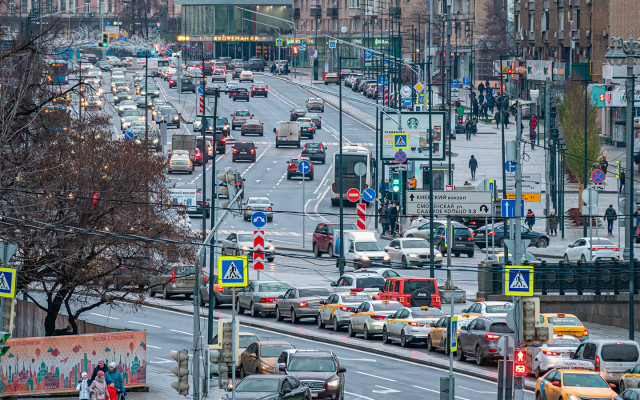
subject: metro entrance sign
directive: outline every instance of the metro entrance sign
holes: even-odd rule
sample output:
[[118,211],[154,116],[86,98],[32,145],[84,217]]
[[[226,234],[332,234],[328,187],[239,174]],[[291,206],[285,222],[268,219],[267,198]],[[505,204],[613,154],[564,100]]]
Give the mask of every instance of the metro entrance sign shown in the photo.
[[[451,191],[433,191],[433,198],[434,214],[441,215],[466,215],[487,216],[491,216],[491,192],[487,191],[459,192]],[[411,216],[414,215],[428,215],[430,211],[429,196],[429,191],[411,191],[407,193],[407,214]]]

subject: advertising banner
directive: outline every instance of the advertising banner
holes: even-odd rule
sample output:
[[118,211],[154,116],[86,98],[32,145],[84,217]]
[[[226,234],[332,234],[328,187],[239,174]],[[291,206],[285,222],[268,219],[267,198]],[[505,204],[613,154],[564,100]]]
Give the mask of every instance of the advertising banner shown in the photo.
[[[401,150],[406,154],[406,160],[410,161],[415,160],[419,160],[424,161],[429,159],[429,113],[425,112],[402,112],[400,115],[391,113],[382,115],[382,129],[383,135],[382,158],[385,160],[395,160],[396,153]],[[433,137],[433,160],[437,161],[441,161],[445,159],[445,140],[446,136],[443,131],[444,117],[444,112],[437,112],[435,111],[431,113],[431,133]]]
[[87,372],[90,377],[99,359],[104,359],[106,364],[115,362],[122,375],[126,387],[146,387],[146,332],[142,331],[99,334],[11,339],[6,342],[10,347],[9,352],[4,355],[0,367],[0,396],[19,395],[32,395],[56,393],[75,392],[75,387],[83,371]]

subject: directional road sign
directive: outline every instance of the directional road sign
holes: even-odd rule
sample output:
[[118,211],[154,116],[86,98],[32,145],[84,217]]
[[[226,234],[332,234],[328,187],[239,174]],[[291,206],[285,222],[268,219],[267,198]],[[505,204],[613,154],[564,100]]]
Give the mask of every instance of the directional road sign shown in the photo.
[[384,83],[384,76],[378,76],[378,83],[379,85],[383,85]]
[[506,172],[513,173],[516,171],[516,163],[513,161],[509,161],[505,162],[505,168]]
[[591,175],[591,179],[594,183],[598,184],[603,182],[605,178],[604,172],[602,170],[598,169],[597,169],[593,171]]
[[276,39],[275,42],[276,46],[281,47],[283,44],[283,40],[281,39]]
[[362,199],[366,202],[372,202],[375,198],[376,194],[374,189],[372,188],[366,188],[362,193]]
[[311,168],[311,167],[310,163],[306,160],[300,160],[302,161],[298,162],[297,168],[298,172],[305,175],[309,173]]
[[261,211],[256,211],[258,212],[254,212],[251,218],[251,221],[255,228],[261,228],[265,226],[267,222],[267,217],[265,213]]
[[463,77],[462,80],[463,85],[467,86],[471,85],[471,78],[469,77]]
[[248,279],[247,256],[222,256],[218,258],[218,266],[219,286],[224,287],[246,287],[248,283]]
[[[487,216],[491,216],[491,192],[487,191],[471,191],[467,192],[441,191],[433,191],[433,198],[434,214],[441,215],[466,216],[464,215]],[[408,216],[419,215],[428,215],[430,211],[429,191],[408,191],[407,196],[406,208]]]
[[302,45],[306,45],[306,39],[303,39],[303,38],[299,40],[299,44]]
[[400,150],[396,152],[395,157],[395,161],[400,164],[404,163],[407,159],[407,156],[405,152],[401,150]]
[[[501,217],[506,218],[515,217],[516,212],[515,211],[515,199],[503,199],[501,202]],[[521,216],[525,216],[524,209],[525,201],[521,198]]]
[[172,51],[171,49],[167,49],[166,51],[166,55],[169,57],[172,56]]
[[[541,202],[541,174],[522,174],[522,183],[521,185],[522,199],[531,202]],[[507,190],[506,195],[506,199],[515,199],[515,175],[508,175],[506,181],[506,186]]]
[[197,90],[200,95],[204,94],[204,88],[202,86],[198,86]]
[[348,190],[347,195],[347,199],[352,202],[357,202],[360,197],[360,193],[358,189],[356,188],[352,188]]
[[534,280],[533,276],[534,270],[533,266],[507,266],[505,268],[504,287],[506,296],[533,296],[533,288]]
[[304,44],[300,44],[298,47],[298,51],[302,52],[306,51],[306,46]]
[[458,347],[457,344],[457,340],[458,320],[458,316],[454,316],[450,318],[449,335],[450,351],[452,352],[456,352]]
[[124,135],[125,140],[132,141],[135,139],[135,136],[133,132],[131,131],[126,131]]
[[0,268],[0,297],[4,297],[13,298],[15,297],[16,279],[17,273],[16,269],[6,268]]
[[409,147],[408,144],[408,134],[406,133],[394,133],[393,136],[393,148],[396,149],[406,149]]

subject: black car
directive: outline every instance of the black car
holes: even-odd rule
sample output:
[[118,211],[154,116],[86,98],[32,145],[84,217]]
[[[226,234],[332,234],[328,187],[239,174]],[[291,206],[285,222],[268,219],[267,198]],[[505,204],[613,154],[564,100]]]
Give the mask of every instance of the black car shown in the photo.
[[[505,232],[504,223],[494,223],[493,225],[489,224],[475,230],[475,234],[476,244],[481,248],[485,247],[485,243],[487,242],[487,232],[489,246],[492,246],[492,239],[496,245],[494,246],[504,247],[504,239],[510,237],[509,228],[506,229],[506,234]],[[530,240],[529,246],[534,246],[540,248],[548,247],[550,238],[544,233],[530,230],[525,226],[520,225],[522,239]]]
[[254,142],[246,142],[237,142],[234,144],[232,156],[232,162],[243,160],[245,161],[256,162],[256,147]]
[[196,91],[194,82],[192,78],[190,77],[185,77],[181,78],[181,83],[182,87],[181,88],[181,92],[184,92],[189,91],[193,93],[197,92]]
[[345,383],[345,376],[346,368],[340,366],[338,359],[332,351],[328,350],[310,350],[306,351],[297,351],[292,354],[287,364],[278,363],[279,372],[288,374],[296,378],[304,385],[309,387],[313,395],[313,398],[330,399],[344,399]]
[[[473,257],[475,248],[475,240],[472,230],[460,223],[452,222],[453,236],[453,245],[451,249],[451,253],[458,257],[463,253],[469,257]],[[446,226],[439,226],[434,233],[434,244],[443,255],[446,254],[447,249],[445,246],[445,236]]]
[[205,92],[207,96],[214,96],[216,91],[220,91],[221,89],[220,85],[212,84],[206,84],[205,87]]
[[169,77],[168,82],[169,88],[177,88],[178,81],[178,77],[175,75],[173,75]]
[[[220,132],[216,132],[214,137],[214,133],[210,131],[205,132],[206,137],[212,137],[215,141],[215,150],[217,154],[225,154],[226,150],[226,142],[227,138],[224,134]],[[198,136],[199,139],[202,136]]]
[[309,112],[307,110],[306,108],[295,108],[290,111],[290,121],[297,121],[297,119],[302,117]]
[[463,361],[468,357],[473,359],[477,365],[484,365],[486,361],[502,359],[503,356],[498,352],[498,340],[503,336],[507,336],[514,337],[514,331],[509,328],[504,317],[480,317],[475,319],[466,326],[462,326],[458,338],[458,346],[456,354],[459,361]]
[[266,98],[267,96],[268,98],[268,89],[267,85],[257,84],[255,84],[251,86],[251,97],[262,96]]
[[314,123],[316,129],[319,130],[321,129],[322,125],[322,121],[320,116],[316,113],[307,113],[303,116],[306,118],[310,118]]
[[301,384],[299,380],[292,376],[281,375],[256,374],[247,376],[238,383],[235,389],[235,394],[227,393],[223,399],[228,400],[234,398],[238,400],[260,399],[287,400],[307,400],[312,398],[311,390],[309,386]]
[[84,55],[84,57],[81,57],[88,61],[92,64],[96,64],[100,59],[95,55]]
[[250,100],[250,96],[249,91],[245,88],[240,88],[240,87],[235,89],[233,94],[232,96],[232,100],[235,101],[242,99],[248,101]]
[[264,71],[266,64],[264,60],[260,58],[251,58],[246,62],[244,66],[246,70],[255,71]]
[[107,61],[100,61],[96,63],[96,66],[100,69],[105,72],[108,72],[112,70],[112,64]]
[[237,67],[239,68],[234,68],[232,72],[232,79],[239,79],[241,72],[245,71],[244,70],[244,68],[243,68]]
[[326,150],[322,143],[306,143],[302,149],[301,156],[307,157],[312,161],[318,161],[325,165],[326,159]]

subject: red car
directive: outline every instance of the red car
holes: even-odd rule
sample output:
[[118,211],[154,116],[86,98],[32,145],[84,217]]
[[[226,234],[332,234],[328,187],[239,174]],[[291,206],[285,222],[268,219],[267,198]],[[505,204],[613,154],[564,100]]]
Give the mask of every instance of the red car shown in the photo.
[[310,167],[309,172],[304,176],[310,180],[314,180],[314,170],[313,166],[309,157],[293,157],[288,163],[287,175],[287,179],[290,180],[295,176],[303,177],[303,174],[298,171],[298,162],[305,160],[309,163]]
[[374,299],[380,300],[397,301],[401,303],[406,307],[420,307],[424,306],[440,308],[441,304],[437,283],[434,278],[411,277],[394,277],[392,278],[387,278],[384,288]]
[[[320,257],[324,253],[328,253],[330,257],[333,256],[334,242],[333,232],[339,230],[340,224],[338,223],[319,223],[316,228],[313,234],[312,241],[313,252],[316,257]],[[343,229],[346,230],[353,230],[358,229],[354,223],[345,223]]]

